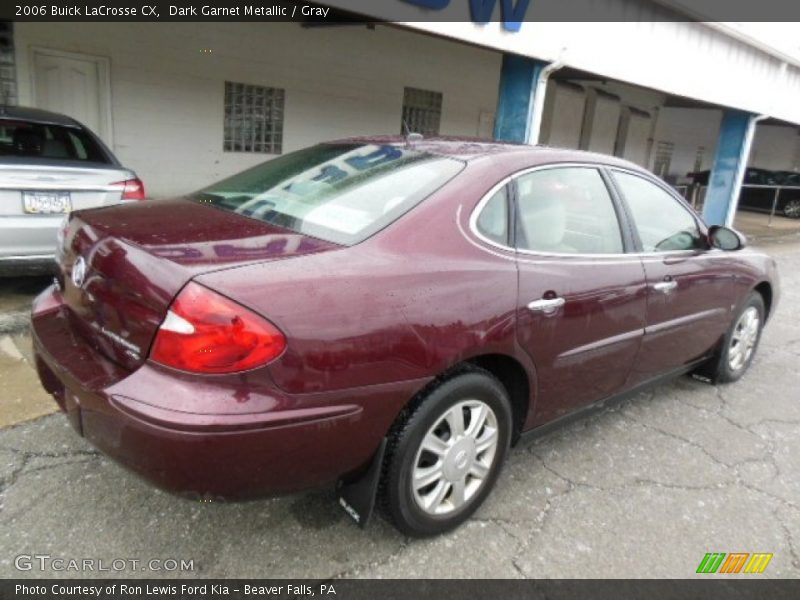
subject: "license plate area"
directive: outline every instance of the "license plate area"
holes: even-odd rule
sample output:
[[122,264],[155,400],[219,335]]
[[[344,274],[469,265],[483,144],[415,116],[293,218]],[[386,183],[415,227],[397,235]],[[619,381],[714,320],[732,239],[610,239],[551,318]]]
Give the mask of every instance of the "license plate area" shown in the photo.
[[23,208],[25,213],[30,214],[64,214],[71,212],[71,198],[69,192],[51,191],[23,191]]

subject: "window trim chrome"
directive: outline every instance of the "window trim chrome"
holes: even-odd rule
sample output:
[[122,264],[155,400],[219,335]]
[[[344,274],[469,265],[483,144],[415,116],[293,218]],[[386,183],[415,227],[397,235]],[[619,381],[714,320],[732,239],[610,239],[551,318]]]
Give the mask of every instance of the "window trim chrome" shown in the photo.
[[[669,193],[674,199],[679,200],[665,186],[653,180],[652,176],[628,168],[609,165],[604,163],[578,162],[569,162],[549,163],[525,168],[508,175],[492,187],[478,202],[470,215],[469,224],[469,231],[481,241],[493,247],[504,251],[531,256],[546,257],[578,258],[582,259],[593,258],[602,259],[659,256],[674,256],[696,254],[698,250],[684,250],[665,252],[633,252],[611,253],[564,253],[536,251],[518,248],[498,243],[481,234],[477,227],[477,221],[484,207],[497,191],[517,178],[536,171],[558,168],[592,168],[600,174],[601,169],[615,169],[639,176],[654,183]],[[690,216],[696,216],[690,212]]]

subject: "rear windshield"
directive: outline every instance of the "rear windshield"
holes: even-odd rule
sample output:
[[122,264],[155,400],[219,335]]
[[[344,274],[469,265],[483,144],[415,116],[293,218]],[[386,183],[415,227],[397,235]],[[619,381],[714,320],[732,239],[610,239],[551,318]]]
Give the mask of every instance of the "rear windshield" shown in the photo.
[[359,242],[388,225],[454,177],[465,166],[461,161],[391,145],[355,144],[323,144],[285,155],[252,168],[208,187],[192,195],[192,199],[298,232],[339,244],[349,245]]
[[109,158],[93,138],[81,128],[3,119],[0,123],[0,156],[7,156],[37,159],[68,160],[109,164]]

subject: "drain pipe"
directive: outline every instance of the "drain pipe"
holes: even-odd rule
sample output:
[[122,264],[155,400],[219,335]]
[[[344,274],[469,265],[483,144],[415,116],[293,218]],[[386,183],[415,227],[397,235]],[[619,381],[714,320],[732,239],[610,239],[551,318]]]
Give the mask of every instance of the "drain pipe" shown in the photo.
[[561,56],[560,57],[540,70],[536,83],[534,91],[534,98],[529,125],[526,143],[535,145],[539,143],[539,139],[543,115],[546,91],[548,81],[551,74],[565,66]]

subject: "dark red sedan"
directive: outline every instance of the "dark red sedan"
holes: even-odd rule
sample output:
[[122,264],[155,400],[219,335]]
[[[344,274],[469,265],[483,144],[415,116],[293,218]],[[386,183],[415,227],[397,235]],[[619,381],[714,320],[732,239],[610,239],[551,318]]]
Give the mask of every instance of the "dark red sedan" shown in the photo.
[[707,226],[669,187],[638,166],[612,157],[549,148],[447,140],[364,138],[322,144],[277,158],[181,199],[75,212],[64,229],[58,280],[35,300],[32,320],[39,375],[77,430],[101,450],[165,489],[222,498],[275,494],[341,481],[342,504],[358,521],[368,517],[375,497],[401,531],[419,535],[445,531],[467,518],[489,494],[510,446],[522,435],[591,405],[692,370],[720,383],[738,379],[750,365],[763,327],[778,299],[775,261],[744,246],[743,237],[728,228]]

